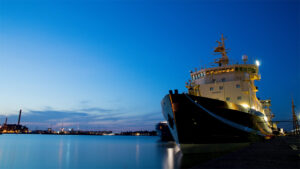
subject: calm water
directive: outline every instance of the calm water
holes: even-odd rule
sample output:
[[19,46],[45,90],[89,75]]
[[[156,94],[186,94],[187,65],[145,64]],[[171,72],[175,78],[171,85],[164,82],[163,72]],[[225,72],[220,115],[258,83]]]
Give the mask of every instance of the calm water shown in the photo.
[[159,141],[159,137],[141,136],[92,136],[48,135],[0,135],[0,168],[3,169],[97,169],[154,169],[168,169],[179,168],[182,158],[181,153],[170,143],[163,143]]

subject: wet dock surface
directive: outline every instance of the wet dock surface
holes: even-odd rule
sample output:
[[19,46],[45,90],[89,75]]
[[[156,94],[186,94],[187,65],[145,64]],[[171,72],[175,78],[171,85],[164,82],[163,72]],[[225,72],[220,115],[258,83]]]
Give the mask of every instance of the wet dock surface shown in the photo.
[[247,147],[242,149],[222,156],[208,161],[204,163],[192,167],[192,169],[253,169],[300,169],[300,136],[287,136],[285,137],[279,137],[271,140],[267,140],[263,142],[254,143]]

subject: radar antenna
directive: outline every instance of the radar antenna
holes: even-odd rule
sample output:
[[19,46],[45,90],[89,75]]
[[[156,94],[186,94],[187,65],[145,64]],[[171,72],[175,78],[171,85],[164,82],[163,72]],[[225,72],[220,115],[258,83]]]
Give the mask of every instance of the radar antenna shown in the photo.
[[222,57],[217,59],[216,59],[215,63],[218,63],[220,67],[221,66],[224,65],[228,65],[229,61],[225,47],[224,39],[225,40],[226,40],[223,36],[223,35],[222,33],[221,40],[222,41],[217,41],[219,40],[215,41],[218,43],[218,46],[213,49],[215,49],[214,52],[218,53],[216,54],[221,54]]

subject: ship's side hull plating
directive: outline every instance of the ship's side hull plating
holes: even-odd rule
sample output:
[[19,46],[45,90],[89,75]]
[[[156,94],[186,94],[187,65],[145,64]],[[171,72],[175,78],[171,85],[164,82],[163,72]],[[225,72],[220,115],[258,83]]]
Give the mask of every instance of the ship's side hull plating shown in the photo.
[[272,131],[270,127],[264,119],[261,113],[257,112],[248,113],[240,106],[236,104],[208,98],[183,94],[174,94],[170,94],[165,96],[162,101],[162,111],[165,118],[168,122],[168,125],[174,139],[182,150],[185,147],[192,149],[193,145],[198,145],[202,149],[211,145],[212,147],[241,146],[253,141],[260,139],[267,135],[271,135]]

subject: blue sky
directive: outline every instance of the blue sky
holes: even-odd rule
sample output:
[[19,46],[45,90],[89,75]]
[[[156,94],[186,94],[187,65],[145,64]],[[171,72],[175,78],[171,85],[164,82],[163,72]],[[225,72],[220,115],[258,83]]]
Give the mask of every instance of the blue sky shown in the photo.
[[230,48],[229,58],[235,62],[240,61],[243,54],[247,54],[252,61],[258,58],[261,62],[260,71],[262,75],[262,80],[256,83],[259,89],[258,96],[262,99],[272,98],[272,111],[276,116],[275,120],[291,119],[291,96],[295,99],[296,105],[300,105],[299,91],[300,81],[300,22],[299,1],[294,0],[282,1],[140,1],[133,0],[121,1],[89,0],[85,1],[27,0],[0,0],[0,120],[4,121],[5,115],[9,116],[9,122],[13,123],[17,120],[16,115],[21,107],[24,111],[23,122],[33,129],[37,128],[58,127],[63,124],[67,127],[91,129],[133,130],[140,129],[154,129],[154,125],[162,119],[160,101],[169,89],[177,89],[181,92],[185,91],[185,83],[189,78],[189,70],[199,67],[210,66],[216,56],[212,55],[217,40],[223,32],[228,39],[225,44]]

